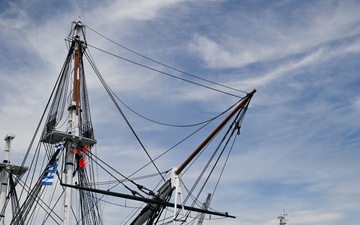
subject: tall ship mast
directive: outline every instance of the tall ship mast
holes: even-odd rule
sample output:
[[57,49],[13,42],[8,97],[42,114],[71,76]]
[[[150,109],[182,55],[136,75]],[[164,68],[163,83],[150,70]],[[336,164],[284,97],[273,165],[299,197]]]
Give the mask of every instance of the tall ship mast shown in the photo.
[[[255,89],[239,99],[237,103],[218,116],[228,113],[213,130],[195,149],[189,156],[182,159],[174,166],[162,171],[147,151],[140,139],[122,111],[116,96],[95,65],[89,52],[85,34],[86,27],[81,21],[73,22],[71,31],[66,40],[68,44],[68,53],[46,107],[21,165],[17,166],[9,164],[10,141],[15,137],[11,135],[6,135],[4,162],[0,164],[2,185],[0,190],[1,224],[21,225],[28,224],[62,224],[66,225],[79,224],[108,224],[104,206],[109,203],[108,198],[119,199],[126,202],[121,208],[133,208],[132,212],[127,216],[118,220],[116,224],[128,224],[135,225],[148,224],[192,224],[197,218],[198,224],[203,224],[205,214],[226,218],[236,218],[229,213],[216,210],[209,206],[213,194],[207,194],[206,203],[202,206],[197,203],[201,195],[222,158],[227,154],[225,150],[240,132],[241,125]],[[88,61],[110,98],[141,146],[145,151],[150,161],[147,165],[152,165],[157,171],[156,175],[160,181],[155,185],[150,187],[146,182],[139,181],[133,174],[125,175],[103,160],[96,150],[97,142],[91,117],[89,96],[86,81],[84,59]],[[211,143],[224,130],[224,135],[219,144],[211,154],[193,187],[184,192],[183,179],[188,170]],[[102,188],[104,176],[111,177],[111,181],[106,182],[107,188]],[[8,214],[8,204],[10,200],[14,202],[12,211]],[[217,183],[225,167],[222,167]],[[115,200],[110,204],[119,206]],[[114,190],[121,186],[121,191]],[[40,133],[40,126],[44,127]]]

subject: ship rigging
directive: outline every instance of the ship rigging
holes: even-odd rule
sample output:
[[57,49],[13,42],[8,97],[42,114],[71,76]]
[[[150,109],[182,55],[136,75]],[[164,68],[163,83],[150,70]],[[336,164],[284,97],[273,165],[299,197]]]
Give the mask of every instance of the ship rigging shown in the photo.
[[[129,224],[133,225],[148,224],[191,224],[197,217],[193,214],[200,214],[202,222],[204,213],[226,218],[235,218],[230,213],[214,210],[209,204],[219,183],[237,136],[255,90],[248,93],[193,75],[166,65],[131,50],[135,54],[160,65],[201,81],[202,83],[175,75],[119,56],[87,43],[85,28],[89,29],[103,37],[100,33],[78,21],[74,22],[70,33],[66,39],[68,46],[68,53],[38,126],[21,165],[16,166],[9,165],[6,157],[1,165],[3,181],[10,184],[8,189],[2,188],[0,198],[2,210],[1,223],[14,225],[33,224],[110,224],[106,220],[108,214],[104,213],[105,208],[112,210],[113,206],[120,205],[116,199],[127,199],[121,208],[132,208],[130,214],[118,220],[116,224]],[[237,98],[237,102],[218,115],[204,121],[190,125],[171,124],[157,121],[141,115],[124,103],[105,80],[93,60],[89,51],[89,47],[104,53],[172,78]],[[147,158],[147,162],[134,172],[122,171],[107,162],[96,146],[102,144],[95,137],[95,127],[92,121],[89,97],[85,73],[85,60],[89,64],[121,117]],[[123,107],[143,118],[161,125],[177,127],[197,127],[190,134],[156,157],[149,151],[124,112]],[[176,157],[179,161],[174,165],[158,164],[164,156],[174,152],[174,148],[218,119],[223,119],[205,138],[188,157],[175,153]],[[14,203],[11,215],[4,213],[11,198]],[[10,141],[14,138],[9,134],[6,138],[6,155],[10,150]],[[200,206],[204,193],[208,195],[206,208]],[[187,174],[198,176],[190,182],[184,180]],[[208,185],[212,186],[212,195],[206,193]],[[215,140],[219,141],[217,145],[212,146],[212,152],[208,149]],[[200,155],[207,155],[207,161],[200,160]],[[194,171],[189,172],[191,167],[195,167]],[[201,171],[197,164],[203,165]],[[113,205],[106,207],[107,202]],[[238,94],[246,94],[242,98]],[[137,207],[134,202],[140,202]],[[38,137],[39,143],[34,142]],[[110,177],[107,182],[105,177]],[[124,215],[117,213],[119,217]]]

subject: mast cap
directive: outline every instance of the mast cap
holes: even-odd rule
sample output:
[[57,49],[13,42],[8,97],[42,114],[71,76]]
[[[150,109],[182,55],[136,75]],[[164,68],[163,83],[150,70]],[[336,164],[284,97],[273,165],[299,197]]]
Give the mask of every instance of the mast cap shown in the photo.
[[15,134],[12,134],[10,133],[6,135],[4,139],[5,141],[9,139],[10,140],[14,139],[15,138]]

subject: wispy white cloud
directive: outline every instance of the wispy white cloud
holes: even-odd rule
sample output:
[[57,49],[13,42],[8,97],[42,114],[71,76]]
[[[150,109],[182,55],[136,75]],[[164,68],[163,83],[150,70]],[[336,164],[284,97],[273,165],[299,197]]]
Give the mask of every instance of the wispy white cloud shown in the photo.
[[103,10],[110,10],[111,13],[110,18],[114,20],[130,19],[141,20],[149,20],[156,19],[159,15],[159,11],[164,8],[176,5],[180,1],[168,1],[170,0],[162,1],[150,1],[143,0],[139,1],[119,1],[114,4],[112,2],[111,5],[113,5]]
[[0,16],[1,20],[0,19],[1,32],[4,34],[8,32],[13,32],[14,30],[18,30],[24,28],[26,21],[28,18],[26,12],[22,9],[17,7],[16,4],[10,2],[8,7],[7,7],[5,11],[1,12]]
[[[276,217],[285,207],[289,212],[289,224],[337,224],[342,223],[357,224],[357,220],[347,220],[359,211],[358,202],[359,198],[357,172],[359,122],[357,118],[360,111],[358,65],[360,46],[359,4],[355,1],[343,1],[336,3],[329,1],[299,3],[295,1],[271,3],[267,1],[262,2],[200,1],[107,1],[103,3],[91,2],[84,8],[77,2],[64,2],[69,8],[58,6],[59,10],[40,8],[37,1],[25,4],[7,3],[0,13],[1,50],[0,89],[1,108],[0,133],[16,133],[17,137],[14,141],[14,154],[26,148],[66,54],[66,48],[63,40],[69,31],[71,21],[81,18],[85,24],[118,42],[141,49],[151,56],[195,71],[205,77],[244,90],[258,88],[244,122],[239,142],[222,180],[224,184],[214,199],[213,208],[226,210],[237,216],[237,220],[220,220],[222,224],[277,224]],[[235,100],[207,90],[196,88],[190,84],[183,88],[183,84],[142,68],[134,69],[131,64],[104,55],[89,47],[100,70],[115,92],[123,99],[141,112],[148,112],[155,118],[166,120],[173,119],[178,122],[199,120],[222,110]],[[123,128],[127,125],[108,123],[119,117],[104,99],[106,93],[99,91],[100,85],[91,74],[88,81],[90,90],[97,94],[90,93],[94,123],[101,126],[96,133],[99,143],[106,144],[98,149],[106,156],[118,156],[107,160],[117,162],[117,157],[121,159],[122,168],[129,167],[132,172],[133,164],[123,158],[133,159],[142,151],[137,144],[131,144],[133,138]],[[170,145],[169,140],[180,140],[186,132],[177,133],[142,122],[134,122],[153,157]],[[142,63],[146,61],[117,48],[89,30],[88,41],[96,46]],[[171,163],[177,166],[193,146],[189,144],[173,152],[174,158],[170,156],[158,165],[162,168],[168,168]],[[195,113],[191,118],[182,109]],[[111,154],[114,145],[119,146],[115,151],[123,151]],[[159,106],[161,110],[150,109],[151,105]],[[215,220],[206,222],[210,224],[220,224]],[[162,66],[151,64],[154,68],[163,69]],[[138,161],[146,162],[145,156]],[[169,52],[178,57],[174,59]]]
[[341,218],[345,216],[340,213],[325,213],[310,211],[298,211],[300,212],[295,212],[291,221],[291,223],[310,224],[315,224],[313,223],[320,224],[327,224],[336,222]]
[[[268,10],[259,17],[257,13],[238,10],[238,14],[233,14],[234,17],[230,24],[226,24],[225,28],[229,30],[239,30],[236,32],[233,31],[227,36],[223,34],[215,37],[198,34],[195,35],[189,47],[193,51],[202,57],[207,66],[212,68],[223,67],[243,67],[249,64],[267,61],[271,61],[296,54],[301,54],[329,42],[346,38],[359,34],[359,28],[357,24],[358,16],[355,16],[353,2],[342,2],[335,8],[330,4],[317,3],[313,3],[305,4],[300,7],[290,9],[289,15],[283,12],[279,14],[275,11]],[[320,11],[316,10],[319,5],[325,8]],[[291,18],[284,19],[285,14]]]

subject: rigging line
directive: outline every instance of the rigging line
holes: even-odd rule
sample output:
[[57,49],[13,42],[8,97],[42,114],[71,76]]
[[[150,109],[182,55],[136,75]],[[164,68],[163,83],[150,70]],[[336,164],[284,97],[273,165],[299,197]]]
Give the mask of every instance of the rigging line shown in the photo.
[[[44,118],[50,104],[52,98],[56,90],[57,85],[59,82],[61,78],[62,73],[60,71],[60,73],[54,86],[49,98],[42,115],[34,133],[29,146],[26,153],[21,165],[22,167],[24,166],[31,149],[36,137],[38,132],[40,128],[40,126]],[[64,65],[63,67],[62,71],[64,69]]]
[[70,207],[72,214],[72,215],[76,222],[76,225],[79,224],[79,218],[77,216],[75,210],[74,212],[74,207],[72,206]]
[[[94,196],[93,199],[94,197],[97,201],[98,202],[102,202],[112,205],[125,208],[137,209],[141,208],[140,209],[142,208],[135,206],[128,206],[125,204],[121,204],[113,202],[107,200],[103,200],[102,197],[100,197]],[[87,193],[84,193],[84,194],[90,196],[88,197],[93,197]]]
[[165,178],[162,175],[159,169],[156,165],[152,158],[137,134],[131,125],[124,113],[121,109],[119,105],[114,97],[111,92],[111,90],[109,86],[101,75],[94,62],[89,52],[89,55],[86,50],[85,53],[84,51],[85,55],[88,60],[89,63],[92,67],[109,96],[112,100],[114,104],[122,116],[124,120],[128,126],[146,154],[155,168],[165,182]]
[[[96,218],[92,212],[97,212],[97,216],[98,216],[99,210],[98,205],[97,205],[99,201],[95,195],[87,193],[90,191],[84,192],[86,191],[79,190],[80,203],[78,203],[82,206],[83,204],[87,204],[89,208],[86,209],[86,212],[83,212],[83,207],[81,207],[81,215],[78,216],[80,217],[75,219],[77,219],[77,221],[76,225],[80,224],[82,221],[82,224],[100,224],[95,222],[96,221],[100,218]],[[88,199],[94,199],[95,201],[90,203],[90,202],[86,200],[90,200]],[[89,223],[92,221],[94,221],[93,223]]]
[[[196,199],[198,198],[205,187],[205,186],[209,180],[211,175],[212,175],[215,169],[215,168],[218,164],[220,160],[220,159],[224,152],[232,136],[234,135],[236,129],[235,126],[231,133],[222,149],[210,171],[201,188],[199,191],[198,196],[197,194]],[[225,140],[225,136],[219,145],[218,149],[215,151],[217,152],[220,147],[220,146]],[[231,127],[230,126],[229,131],[232,129],[232,124]],[[228,131],[226,135],[227,136],[229,132]],[[215,152],[214,155],[215,157]]]
[[222,176],[226,166],[229,158],[234,146],[236,140],[238,135],[234,135],[236,136],[234,138],[231,146],[228,153],[223,166],[217,181],[213,191],[212,194],[211,199],[212,199],[215,193],[220,182],[220,180]]
[[190,169],[192,166],[192,165],[196,164],[196,162],[202,155],[206,150],[211,143],[212,141],[215,137],[213,137],[210,141],[209,139],[209,143],[206,144],[199,152],[194,158],[182,172],[183,176],[186,172],[187,174],[188,169],[189,171]]
[[[40,149],[41,143],[39,142],[34,153],[34,155],[30,164],[28,171],[29,171],[26,176],[24,180],[24,184],[25,183],[30,179],[29,183],[31,184],[29,185],[33,184],[33,183],[35,176],[35,169],[37,162],[39,159]],[[23,188],[20,193],[19,199],[23,197],[23,195],[29,194],[29,192],[25,192],[25,189]],[[33,170],[33,173],[31,173],[29,172]],[[18,180],[20,181],[20,177]],[[30,150],[30,149],[31,148],[27,149]],[[32,176],[29,175],[32,174]],[[33,144],[32,142],[31,145]],[[29,188],[31,191],[30,187]]]
[[193,207],[195,205],[199,207],[203,206],[202,205],[202,201],[201,203],[200,200],[195,197],[190,190],[181,179],[181,183],[182,187],[184,187],[187,192],[187,194],[189,197],[190,198],[191,198],[194,204],[193,203]]
[[[228,120],[227,122],[223,121],[223,123],[221,127],[217,127],[220,129],[215,130],[214,129],[213,134],[209,140],[209,142],[208,142],[202,147],[207,147],[210,143],[215,137],[217,135],[224,129],[225,125],[229,122],[230,118],[229,117],[231,114],[228,115]],[[229,132],[231,127],[229,129],[224,136],[222,140],[216,149],[216,150],[213,154],[213,155],[210,159],[211,161],[214,156],[214,155],[218,150],[223,142],[223,141]],[[235,112],[233,111],[234,112],[231,117],[233,116],[236,111]],[[208,165],[211,162],[208,162],[207,167]],[[199,151],[202,152],[203,152],[203,150]],[[217,132],[215,133],[214,133],[215,131]],[[194,163],[193,161],[192,165]],[[237,105],[240,106],[242,105]],[[241,99],[240,101],[242,101]],[[238,107],[237,109],[239,109]]]
[[165,123],[154,120],[144,116],[141,114],[137,112],[131,108],[126,104],[110,89],[114,96],[128,109],[135,114],[144,119],[154,123],[157,124],[165,126],[174,127],[192,127],[201,125],[210,121],[212,121],[217,117],[211,118],[209,119],[204,121],[193,124],[178,125],[174,124]]
[[[158,159],[169,152],[182,143],[192,136],[194,135],[208,125],[213,121],[223,115],[240,102],[243,99],[240,99],[240,100],[221,113],[217,116],[213,118],[213,119],[209,121],[199,128],[197,129],[193,132],[181,140],[177,143],[161,154],[154,158],[154,161]],[[145,165],[134,172],[128,177],[130,177],[134,175],[149,165],[150,163],[145,164]]]
[[[42,188],[42,190],[40,185],[40,189],[38,193],[33,193],[34,196],[38,198],[47,206],[48,210],[46,210],[42,207],[45,213],[45,217],[46,215],[48,219],[50,216],[54,221],[55,219],[54,217],[53,219],[52,213],[59,217],[61,221],[62,222],[63,222],[61,218],[52,210],[55,208],[51,208],[51,205],[46,203],[45,204],[45,200],[41,199],[42,198],[38,196],[45,196],[48,190],[45,189],[47,188]],[[39,215],[40,211],[40,208],[38,207],[36,207],[31,210],[31,215],[29,219],[28,218],[29,223],[31,219],[35,224],[35,218]],[[39,202],[37,201],[36,201],[38,206]],[[46,202],[50,202],[52,201],[48,201]],[[59,222],[58,224],[60,224]],[[45,219],[44,220],[45,222]]]
[[[55,208],[59,203],[59,202],[61,199],[64,193],[64,188],[61,194],[60,194],[53,206],[50,210],[50,212],[47,212],[46,222],[49,217],[51,213],[52,213],[56,214],[54,210]],[[53,193],[54,196],[55,192],[55,190]],[[58,179],[60,179],[59,176]],[[45,217],[44,220],[45,222]]]
[[232,90],[240,92],[247,94],[247,92],[228,86],[209,80],[192,74],[190,73],[165,64],[144,55],[122,45],[101,34],[93,29],[87,25],[84,25],[88,28],[95,33],[118,46],[122,48],[146,59],[153,62],[165,67],[184,74],[198,79],[204,81]]
[[[133,181],[130,179],[129,179],[114,168],[112,167],[101,159],[89,151],[88,152],[84,154],[87,155],[91,160],[94,157],[102,163],[108,167],[116,173],[128,180],[136,186],[138,187],[138,184]],[[99,166],[106,172],[116,180],[120,181],[119,182],[119,184],[121,184],[133,194],[135,195],[136,194],[140,195],[142,198],[143,196],[138,193],[139,192],[133,190],[122,182],[109,172],[105,167],[101,165],[95,160],[92,161],[94,162]]]
[[[251,100],[250,98],[249,100],[245,105],[243,109],[244,110],[239,111],[239,112],[234,121],[235,125],[232,134],[232,136],[236,129],[238,129],[238,135],[235,135],[234,139],[233,140],[227,156],[217,181],[213,191],[213,195],[211,197],[212,199],[214,195],[219,183],[226,166],[231,153],[235,144],[235,142],[240,133],[240,129],[242,122],[243,121],[247,110]],[[230,136],[228,141],[229,142],[231,137]]]
[[[192,195],[191,193],[195,190],[195,187],[199,184],[200,180],[203,176],[210,165],[211,162],[214,158],[218,151],[219,151],[220,147],[225,140],[227,135],[228,135],[234,123],[233,121],[229,128],[212,155],[209,160],[205,167],[200,174],[200,175],[191,189],[188,196],[186,198],[185,196],[184,202],[187,202],[188,200]],[[200,195],[208,181],[210,177],[218,163],[226,147],[229,140],[232,136],[235,130],[236,129],[234,129],[227,141],[225,145],[222,149],[210,171],[200,189],[195,199],[198,199]],[[190,206],[194,206],[196,203],[197,202],[193,202]],[[176,213],[179,214],[179,212]],[[236,120],[237,116],[235,119]]]
[[[199,183],[201,179],[204,175],[206,171],[209,166],[212,159],[216,153],[218,151],[214,152],[210,159],[203,169],[190,190],[189,192],[188,190],[188,195],[184,198],[183,202],[187,202],[189,199],[189,198],[193,196],[192,194]],[[209,143],[204,147],[200,153],[193,161],[186,170],[181,173],[185,174],[200,156],[210,144],[215,137],[213,137]],[[198,193],[198,196],[194,197],[194,199],[198,199],[199,195]],[[192,204],[193,207],[196,204],[195,201]]]
[[[143,202],[140,202],[138,205],[138,207],[132,208],[131,212],[125,217],[122,220],[119,224],[124,224],[124,225],[129,223],[129,221],[134,219],[134,216],[135,218],[138,213],[139,215],[139,211],[143,209],[146,206],[143,206],[147,203]],[[125,202],[126,204],[126,200],[125,198]]]
[[[201,127],[196,130],[187,136],[179,142],[175,144],[175,145],[171,147],[167,150],[161,154],[154,158],[154,161],[158,159],[166,154],[185,141],[196,133],[198,132],[206,126],[211,122],[213,121],[209,121],[209,122],[205,124]],[[149,165],[150,165],[150,162],[146,164],[128,176],[130,177],[134,175]]]
[[[90,196],[89,198],[97,199],[95,200],[97,201],[93,203],[91,207],[92,208],[88,210],[85,215],[82,216],[85,216],[87,215],[92,212],[89,211],[95,208],[99,209],[97,207],[97,205],[98,203],[104,195],[103,194],[101,198],[99,198],[97,197],[89,194],[85,192],[82,194]],[[72,212],[74,217],[77,221],[76,225],[77,224],[81,223],[80,222],[85,220],[84,217],[80,218],[77,218],[77,216],[75,214],[73,207],[71,207]],[[92,223],[88,223],[86,224],[90,224]],[[60,184],[61,186],[61,181]],[[64,187],[63,188],[64,190]]]
[[[9,169],[9,168],[4,167],[6,168],[2,168],[7,171],[9,175],[9,190],[7,196],[6,194],[5,202],[1,211],[1,213],[0,215],[4,215],[6,209],[8,204],[9,204],[11,197],[11,203],[13,207],[16,203],[17,206],[16,201],[18,201],[16,190],[16,186],[18,182],[14,182],[14,177],[17,177],[17,175],[14,175]],[[13,214],[15,214],[14,211],[14,206],[13,209]]]
[[[118,180],[111,180],[107,181],[102,181],[91,183],[88,184],[101,185],[107,185],[116,183],[120,183],[119,182]],[[140,180],[152,177],[158,176],[157,172],[156,174],[152,174],[136,177],[131,179],[134,180]],[[167,170],[167,171],[162,172],[162,174],[165,174],[169,172],[171,170]],[[121,180],[120,182],[125,182],[130,180],[127,179],[123,179],[125,180]]]
[[[25,164],[29,155],[31,149],[34,143],[36,137],[39,131],[41,125],[44,119],[46,113],[49,109],[49,106],[53,97],[55,92],[57,91],[57,87],[59,84],[61,80],[63,73],[66,69],[66,65],[64,64],[60,72],[56,81],[44,110],[42,114],[39,122],[36,128],[32,138],[29,145],[22,162],[21,164],[22,168]],[[25,180],[26,182],[29,178],[30,174],[29,172],[26,176]],[[36,151],[40,151],[40,143],[39,143]],[[30,168],[32,167],[34,162],[34,157],[31,163],[31,167]],[[20,199],[23,194],[23,189],[20,194]],[[67,58],[70,57],[70,54],[68,54]],[[30,179],[33,180],[33,177]],[[67,60],[66,58],[65,63]]]
[[[94,154],[89,151],[89,152],[85,154],[91,159],[92,159],[89,155],[89,153],[100,161],[113,170],[117,173],[124,177],[126,177],[119,172],[103,161]],[[137,192],[126,186],[123,182],[119,181],[118,184],[120,184],[120,183],[134,195],[138,194],[139,196],[144,197]],[[111,176],[115,179],[118,180],[115,176],[114,176],[106,169],[101,165],[95,161],[93,159],[93,163],[94,162],[103,169]],[[140,187],[136,183],[131,181],[132,180],[126,179],[132,182],[132,183],[138,187]],[[118,185],[117,184],[111,188],[107,189],[110,190]],[[103,195],[100,199],[101,199],[106,195]],[[141,191],[145,193],[142,189]],[[145,188],[145,189],[149,190],[146,188]],[[96,201],[98,202],[100,200]],[[148,194],[147,192],[146,194]]]
[[183,81],[205,88],[218,92],[224,94],[235,97],[239,98],[240,96],[227,92],[221,90],[208,86],[189,80],[179,77],[174,75],[145,65],[131,60],[125,58],[117,55],[108,51],[101,49],[90,44],[86,44],[89,46],[97,50],[115,57],[134,64],[142,67],[159,73]]
[[[52,212],[52,208],[48,205],[38,196],[33,196],[32,190],[31,190],[30,186],[28,186],[25,182],[18,178],[16,178],[16,179],[18,183],[23,189],[24,190],[29,194],[31,194],[30,198],[34,198],[38,205],[46,212],[48,211],[46,210],[51,210]],[[55,222],[59,224],[56,220],[52,215],[54,215],[61,221],[63,221],[61,217],[56,213],[55,212],[49,216],[55,221]],[[18,211],[17,215],[19,213]],[[18,216],[20,216],[19,214]],[[26,189],[28,190],[25,190]],[[41,203],[43,204],[40,204]]]

